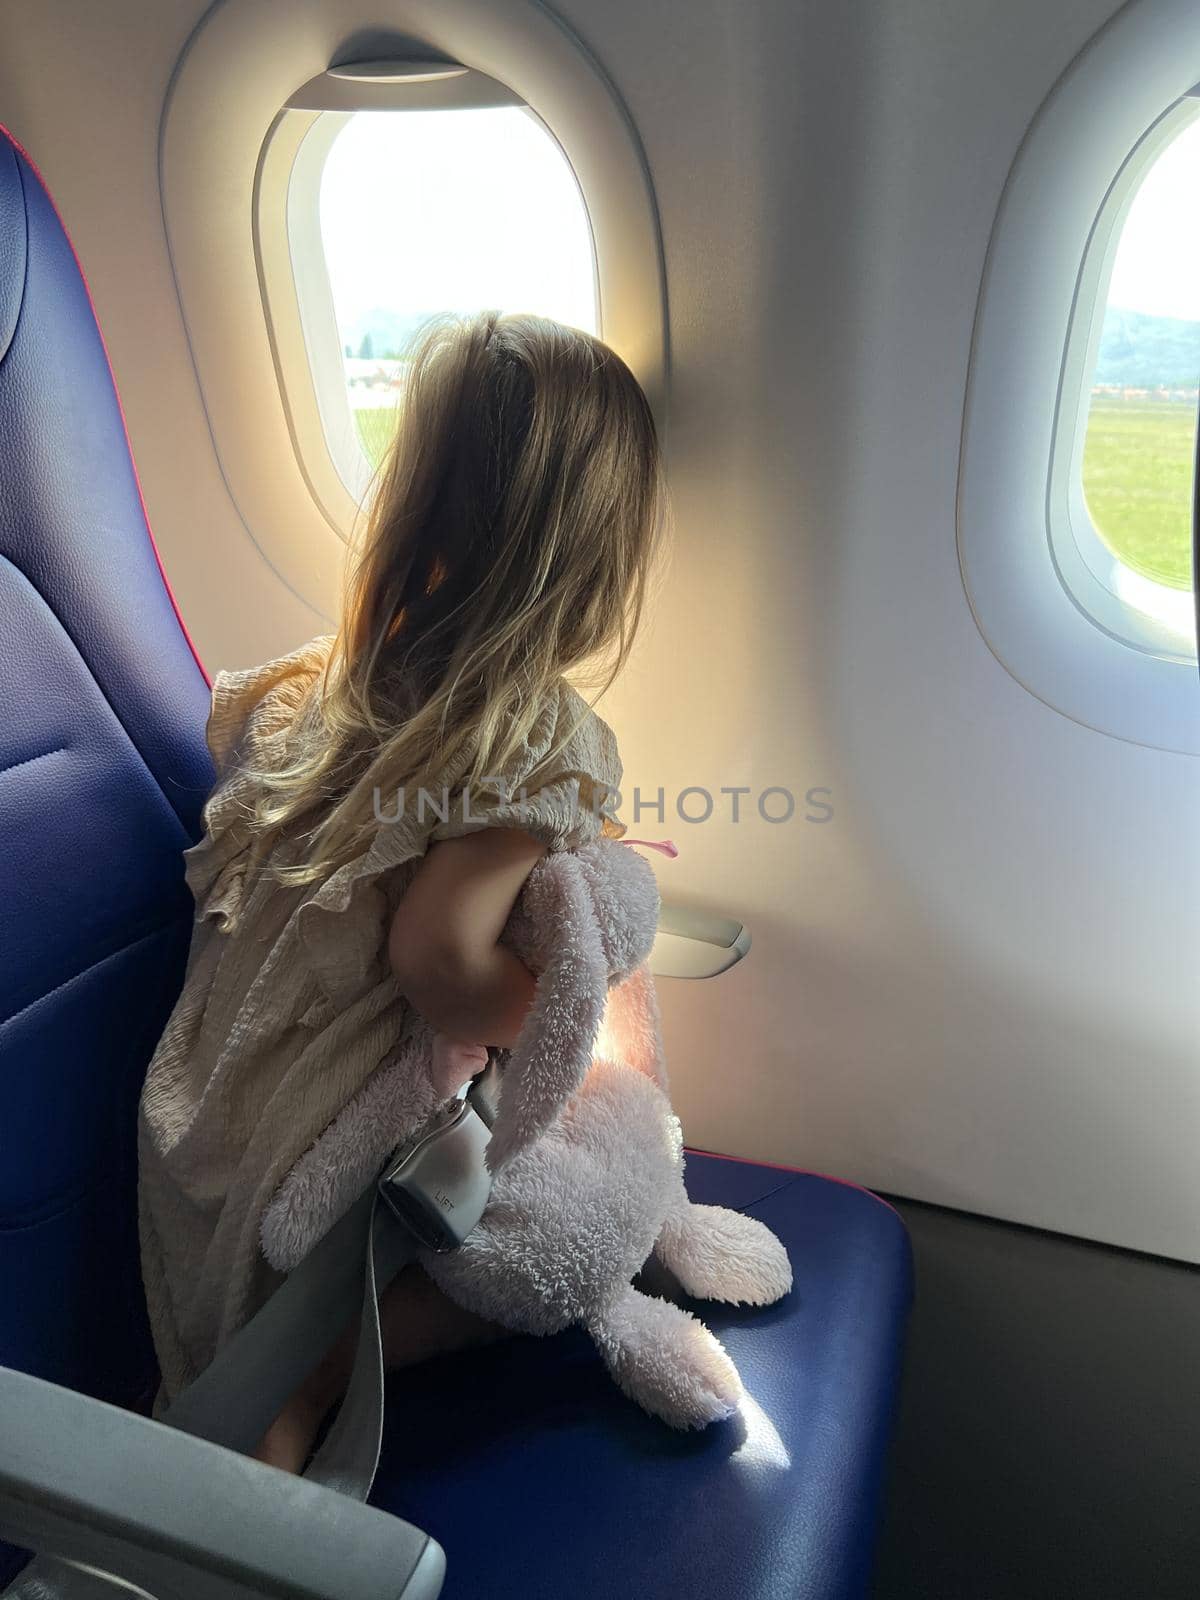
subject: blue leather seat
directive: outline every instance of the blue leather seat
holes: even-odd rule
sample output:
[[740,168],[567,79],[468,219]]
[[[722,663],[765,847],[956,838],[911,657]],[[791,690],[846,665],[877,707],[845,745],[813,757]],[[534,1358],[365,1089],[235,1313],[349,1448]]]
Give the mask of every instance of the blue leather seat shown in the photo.
[[796,1283],[786,1300],[764,1311],[685,1302],[711,1328],[735,1360],[749,1398],[742,1417],[691,1435],[676,1434],[618,1395],[585,1335],[575,1332],[550,1340],[511,1340],[463,1358],[446,1358],[389,1376],[384,1452],[371,1502],[417,1523],[441,1542],[449,1560],[444,1600],[547,1600],[617,1596],[718,1600],[845,1600],[868,1593],[875,1525],[911,1291],[908,1239],[895,1211],[871,1194],[833,1179],[691,1153],[686,1178],[692,1199],[745,1210],[768,1224],[787,1245]]
[[[144,515],[117,398],[83,279],[50,200],[27,157],[0,136],[0,700],[0,1129],[0,1363],[142,1410],[157,1382],[138,1272],[135,1127],[139,1082],[182,979],[192,915],[179,853],[195,836],[212,773],[203,738],[209,693],[161,574]],[[374,1501],[430,1529],[448,1549],[447,1597],[655,1595],[847,1597],[864,1593],[910,1288],[908,1243],[895,1213],[870,1195],[828,1179],[693,1155],[688,1180],[694,1198],[750,1209],[779,1233],[791,1252],[798,1285],[785,1303],[762,1312],[697,1307],[737,1361],[751,1399],[746,1418],[685,1438],[650,1420],[615,1391],[583,1336],[505,1344],[391,1378],[388,1434]],[[23,1553],[0,1545],[0,1586],[22,1563]]]
[[[203,736],[209,688],[172,607],[148,532],[116,393],[83,279],[49,198],[28,160],[3,136],[0,146],[0,759],[0,1362],[125,1405],[142,1402],[157,1380],[140,1282],[136,1224],[135,1108],[145,1065],[181,982],[192,918],[179,852],[195,837],[211,771]],[[12,1576],[17,1556],[0,1546],[0,1580]]]

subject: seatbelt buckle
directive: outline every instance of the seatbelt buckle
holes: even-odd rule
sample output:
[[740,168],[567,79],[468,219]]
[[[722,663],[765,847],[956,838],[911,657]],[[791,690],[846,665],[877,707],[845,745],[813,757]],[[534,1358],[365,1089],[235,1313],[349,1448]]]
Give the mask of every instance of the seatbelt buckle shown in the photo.
[[463,1098],[452,1101],[433,1121],[398,1152],[378,1179],[379,1193],[400,1222],[428,1249],[442,1254],[460,1246],[479,1222],[489,1200],[492,1178],[484,1159],[494,1113],[494,1099],[499,1070],[494,1063],[472,1083]]

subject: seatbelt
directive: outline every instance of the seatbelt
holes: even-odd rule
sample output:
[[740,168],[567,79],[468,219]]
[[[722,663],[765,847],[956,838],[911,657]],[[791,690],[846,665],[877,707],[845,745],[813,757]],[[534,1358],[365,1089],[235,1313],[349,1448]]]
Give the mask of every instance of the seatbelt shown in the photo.
[[261,1309],[222,1348],[212,1362],[162,1414],[161,1422],[248,1454],[286,1402],[330,1348],[347,1322],[356,1284],[361,1281],[361,1322],[351,1377],[335,1421],[303,1475],[365,1502],[377,1468],[383,1417],[383,1364],[378,1299],[395,1276],[422,1248],[442,1252],[457,1248],[480,1221],[492,1183],[483,1159],[498,1105],[499,1069],[494,1061],[462,1094],[443,1107],[389,1159],[380,1175],[289,1275]]
[[[162,1423],[246,1454],[256,1445],[281,1408],[335,1342],[351,1312],[361,1272],[361,1322],[351,1375],[334,1423],[302,1474],[309,1480],[365,1503],[375,1478],[381,1445],[384,1404],[384,1372],[379,1297],[401,1268],[423,1248],[443,1253],[461,1245],[483,1215],[492,1181],[483,1159],[498,1105],[499,1070],[495,1062],[391,1156],[373,1183],[160,1417]],[[3,1592],[4,1600],[84,1600],[113,1590],[106,1583],[99,1591],[89,1570],[39,1555]]]

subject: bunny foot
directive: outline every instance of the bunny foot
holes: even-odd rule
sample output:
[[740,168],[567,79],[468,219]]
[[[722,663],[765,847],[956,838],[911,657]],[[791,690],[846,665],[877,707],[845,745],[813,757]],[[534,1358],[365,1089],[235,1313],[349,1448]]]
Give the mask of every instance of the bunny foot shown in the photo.
[[601,1315],[588,1323],[590,1332],[617,1386],[643,1409],[678,1429],[698,1429],[731,1416],[737,1409],[744,1393],[735,1367],[718,1340],[696,1317],[669,1302],[646,1296],[627,1286]]
[[727,1208],[686,1203],[665,1221],[655,1251],[689,1296],[735,1304],[769,1305],[783,1297],[792,1287],[792,1271],[785,1247],[761,1221]]

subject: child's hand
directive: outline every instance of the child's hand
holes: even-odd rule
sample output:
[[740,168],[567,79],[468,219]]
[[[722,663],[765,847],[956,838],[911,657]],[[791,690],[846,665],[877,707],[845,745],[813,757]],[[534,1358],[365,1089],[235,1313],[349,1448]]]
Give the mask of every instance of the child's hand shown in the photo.
[[468,1043],[455,1039],[439,1031],[434,1033],[432,1046],[431,1077],[435,1089],[440,1097],[449,1099],[470,1079],[486,1068],[489,1058],[487,1046]]

